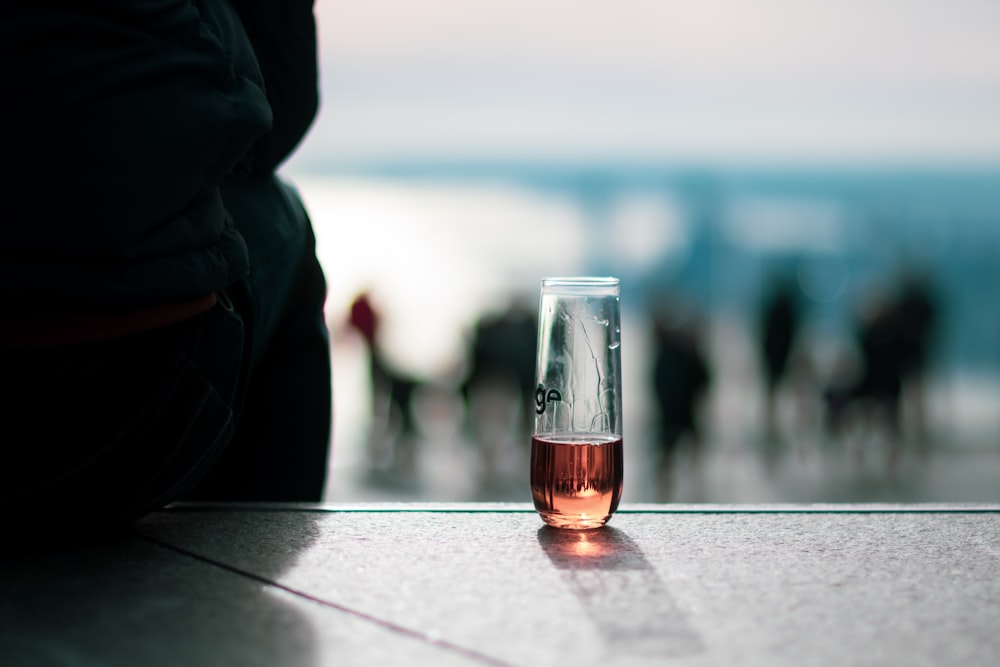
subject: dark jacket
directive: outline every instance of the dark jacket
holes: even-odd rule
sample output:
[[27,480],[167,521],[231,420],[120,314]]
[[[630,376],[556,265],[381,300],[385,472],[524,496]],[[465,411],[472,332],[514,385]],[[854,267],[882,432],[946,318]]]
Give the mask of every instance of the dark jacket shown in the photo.
[[[28,0],[0,3],[0,48],[8,75],[3,78],[4,98],[0,119],[6,135],[2,154],[4,211],[0,224],[0,300],[7,316],[21,312],[120,310],[202,296],[232,283],[248,272],[247,247],[226,210],[219,188],[226,180],[274,170],[300,140],[316,111],[315,36],[310,1],[232,2],[221,0],[114,0],[88,3]],[[274,35],[261,29],[271,21]],[[302,40],[286,47],[279,40],[296,40]]]

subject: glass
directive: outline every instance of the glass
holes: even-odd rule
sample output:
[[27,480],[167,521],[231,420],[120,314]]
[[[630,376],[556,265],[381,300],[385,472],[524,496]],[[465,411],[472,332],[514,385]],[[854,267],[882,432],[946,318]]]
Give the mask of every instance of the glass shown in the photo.
[[606,277],[545,278],[541,285],[536,372],[535,419],[531,452],[531,486],[534,505],[545,523],[560,528],[585,529],[603,526],[618,507],[622,490],[623,456],[621,420],[620,285],[618,278]]

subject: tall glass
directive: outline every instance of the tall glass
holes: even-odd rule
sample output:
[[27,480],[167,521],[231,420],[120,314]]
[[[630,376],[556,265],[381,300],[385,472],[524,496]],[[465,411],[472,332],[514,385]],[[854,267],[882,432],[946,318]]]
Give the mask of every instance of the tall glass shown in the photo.
[[617,509],[622,492],[623,464],[620,359],[620,284],[618,278],[604,277],[544,278],[541,287],[536,372],[535,417],[531,456],[531,489],[535,507],[546,524],[560,528],[585,529],[603,526]]

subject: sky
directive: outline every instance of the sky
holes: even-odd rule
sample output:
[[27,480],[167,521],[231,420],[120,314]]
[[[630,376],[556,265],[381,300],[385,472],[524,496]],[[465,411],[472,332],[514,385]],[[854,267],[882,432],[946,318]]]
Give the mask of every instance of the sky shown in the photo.
[[1000,163],[1000,3],[990,0],[566,0],[317,0],[323,101],[320,116],[295,160],[303,166],[409,161],[466,161],[841,162]]

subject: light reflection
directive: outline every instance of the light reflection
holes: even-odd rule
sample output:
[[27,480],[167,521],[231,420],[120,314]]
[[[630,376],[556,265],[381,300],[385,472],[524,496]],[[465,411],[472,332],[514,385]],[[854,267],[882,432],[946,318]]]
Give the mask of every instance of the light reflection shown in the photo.
[[[592,557],[596,555],[600,555],[604,550],[596,543],[591,541],[589,535],[581,531],[578,535],[574,545],[574,552],[579,557]],[[585,520],[588,518],[584,515],[581,519]]]
[[539,538],[551,558],[557,559],[567,564],[574,563],[578,566],[586,564],[597,565],[617,555],[621,550],[616,542],[617,536],[611,528],[605,527],[589,530],[566,530],[547,526],[540,529]]

